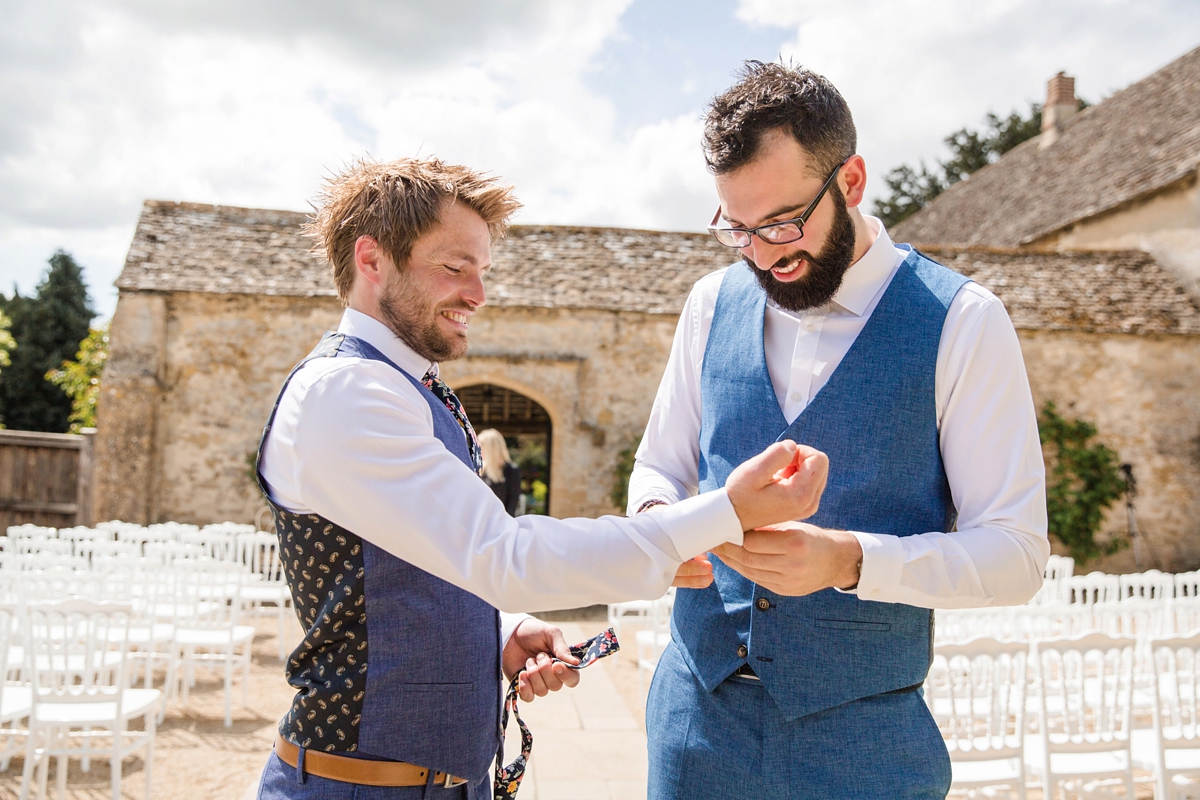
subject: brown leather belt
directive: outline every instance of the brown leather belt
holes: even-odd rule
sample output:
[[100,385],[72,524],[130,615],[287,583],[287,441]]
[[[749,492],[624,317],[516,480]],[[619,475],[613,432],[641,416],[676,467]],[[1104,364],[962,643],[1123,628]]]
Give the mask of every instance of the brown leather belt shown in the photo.
[[[359,759],[313,750],[305,750],[304,769],[306,774],[337,781],[355,784],[383,787],[425,786],[429,769],[404,762]],[[288,766],[295,768],[299,758],[299,748],[277,735],[274,750],[277,756]],[[453,776],[440,771],[434,771],[434,785],[451,788],[467,783],[466,779]]]

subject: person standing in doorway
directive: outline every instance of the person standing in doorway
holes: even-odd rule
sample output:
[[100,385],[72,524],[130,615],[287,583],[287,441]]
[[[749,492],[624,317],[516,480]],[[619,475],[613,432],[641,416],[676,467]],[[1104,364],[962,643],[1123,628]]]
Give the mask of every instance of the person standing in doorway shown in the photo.
[[495,429],[488,429],[481,432],[478,437],[482,455],[484,480],[504,505],[509,516],[518,516],[521,500],[521,470],[511,459],[506,441],[501,433]]

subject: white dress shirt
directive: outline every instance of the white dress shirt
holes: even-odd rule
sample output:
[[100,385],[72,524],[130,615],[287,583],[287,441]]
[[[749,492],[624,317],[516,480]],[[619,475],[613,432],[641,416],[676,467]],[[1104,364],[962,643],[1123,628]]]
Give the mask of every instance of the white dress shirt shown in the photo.
[[[1020,604],[1030,599],[1040,586],[1049,551],[1043,465],[1035,413],[1018,339],[1002,303],[982,286],[968,282],[948,307],[936,364],[936,414],[941,452],[958,517],[956,532],[934,531],[906,537],[854,531],[863,549],[861,577],[855,593],[864,599],[938,608]],[[877,237],[867,253],[847,271],[842,286],[827,306],[792,313],[769,302],[765,311],[764,344],[769,374],[783,413],[790,425],[826,383],[870,317],[907,253],[895,247],[878,219],[866,217]],[[697,493],[701,417],[700,374],[714,308],[725,269],[702,278],[694,287],[681,314],[669,360],[631,476],[629,498],[631,512],[652,498],[674,503]]]
[[[503,611],[533,611],[662,596],[682,561],[727,541],[742,542],[741,524],[725,491],[672,507],[677,513],[583,520],[534,516],[510,517],[491,489],[434,436],[432,411],[420,391],[401,374],[383,362],[357,358],[327,358],[310,361],[292,379],[279,405],[260,466],[273,502],[293,512],[319,514],[403,560],[472,593]],[[338,330],[365,340],[418,380],[434,365],[409,349],[382,322],[347,309]],[[505,620],[504,642],[512,632],[514,620]]]

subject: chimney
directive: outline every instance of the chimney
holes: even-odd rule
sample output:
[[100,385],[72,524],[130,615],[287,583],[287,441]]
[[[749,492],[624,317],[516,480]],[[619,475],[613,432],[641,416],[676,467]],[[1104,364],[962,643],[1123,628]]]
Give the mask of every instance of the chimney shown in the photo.
[[1075,94],[1075,79],[1060,71],[1047,83],[1047,98],[1042,111],[1042,135],[1040,146],[1045,147],[1053,143],[1077,111],[1077,102]]

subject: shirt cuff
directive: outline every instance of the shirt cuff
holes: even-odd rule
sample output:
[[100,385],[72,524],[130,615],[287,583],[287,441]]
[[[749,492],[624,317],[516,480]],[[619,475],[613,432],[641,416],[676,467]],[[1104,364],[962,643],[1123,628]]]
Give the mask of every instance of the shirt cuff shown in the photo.
[[725,489],[700,494],[666,506],[655,508],[642,516],[650,517],[664,526],[668,536],[676,548],[679,559],[683,561],[704,553],[721,544],[728,542],[740,545],[744,542],[741,524]]
[[853,593],[861,599],[888,602],[889,598],[896,597],[906,556],[900,537],[890,535],[874,534],[851,531],[859,542],[862,549],[862,563],[859,582]]
[[525,619],[531,618],[530,614],[502,612],[499,612],[500,617],[501,645],[501,651],[505,648],[516,629]]

